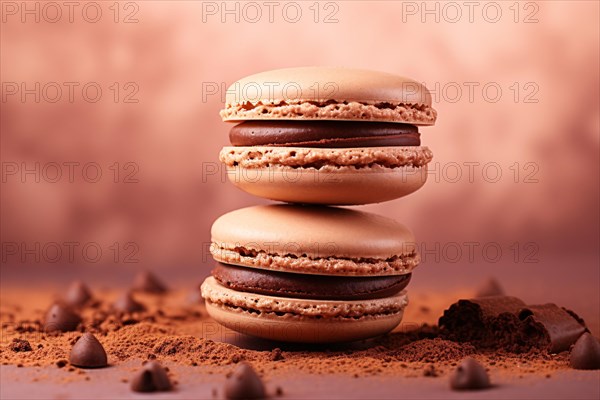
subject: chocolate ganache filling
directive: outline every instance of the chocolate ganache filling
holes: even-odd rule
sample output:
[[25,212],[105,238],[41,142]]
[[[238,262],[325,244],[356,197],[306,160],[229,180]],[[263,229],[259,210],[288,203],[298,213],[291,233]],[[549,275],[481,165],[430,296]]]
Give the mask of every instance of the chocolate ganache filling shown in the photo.
[[357,277],[301,274],[243,267],[220,263],[217,263],[216,267],[211,271],[212,276],[222,285],[233,290],[273,296],[321,300],[358,300],[382,298],[391,296],[403,290],[409,283],[411,274],[389,276]]
[[296,121],[286,120],[282,121],[266,120],[264,121],[245,121],[233,127],[230,132],[230,141],[233,146],[270,146],[293,147],[344,148],[398,146],[420,146],[420,136],[417,126],[399,123],[360,121]]

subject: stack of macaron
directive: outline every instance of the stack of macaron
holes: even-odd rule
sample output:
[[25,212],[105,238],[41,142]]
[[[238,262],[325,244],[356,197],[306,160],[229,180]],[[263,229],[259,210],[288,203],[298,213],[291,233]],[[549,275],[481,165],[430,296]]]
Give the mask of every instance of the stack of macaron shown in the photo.
[[231,146],[223,148],[219,159],[225,164],[229,180],[240,189],[257,196],[286,203],[244,208],[222,215],[212,226],[211,250],[216,266],[201,287],[208,313],[219,323],[241,333],[278,341],[317,343],[354,341],[387,333],[399,324],[408,301],[405,289],[419,260],[415,239],[408,229],[394,220],[362,211],[334,206],[370,204],[395,199],[416,191],[425,183],[432,152],[421,145],[417,125],[433,125],[436,117],[427,88],[415,81],[387,73],[341,68],[307,67],[277,70],[256,74],[237,81],[228,89],[225,108],[220,112],[224,121],[238,123],[230,131]]

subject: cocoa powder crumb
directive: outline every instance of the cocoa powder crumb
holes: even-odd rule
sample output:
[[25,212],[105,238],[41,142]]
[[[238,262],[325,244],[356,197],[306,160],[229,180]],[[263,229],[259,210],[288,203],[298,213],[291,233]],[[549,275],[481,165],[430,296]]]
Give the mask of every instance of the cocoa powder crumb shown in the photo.
[[475,349],[472,345],[463,343],[457,343],[442,339],[437,338],[433,339],[424,339],[409,343],[393,353],[397,360],[412,362],[440,362],[458,360],[474,353]]
[[236,364],[243,360],[243,357],[239,354],[233,354],[231,357],[230,362]]
[[15,338],[13,338],[11,343],[10,345],[10,349],[14,352],[27,352],[32,351],[32,348],[29,342],[26,340]]

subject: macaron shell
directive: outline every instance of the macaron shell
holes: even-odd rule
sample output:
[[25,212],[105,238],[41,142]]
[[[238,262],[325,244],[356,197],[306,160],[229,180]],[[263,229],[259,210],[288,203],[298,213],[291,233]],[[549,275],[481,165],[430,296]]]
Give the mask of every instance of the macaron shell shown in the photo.
[[229,179],[234,185],[251,194],[272,200],[297,203],[336,205],[357,205],[375,203],[396,199],[414,192],[423,186],[428,178],[427,165],[433,157],[432,152],[425,146],[359,148],[340,148],[334,149],[287,147],[224,147],[220,154],[220,160],[226,164]]
[[206,307],[210,316],[222,325],[242,333],[267,339],[292,342],[321,343],[351,341],[363,339],[387,333],[396,327],[401,321],[408,300],[405,292],[383,299],[351,301],[328,301],[285,298],[233,291],[218,284],[213,277],[208,277],[201,286],[202,295],[206,302]]
[[206,303],[206,309],[209,315],[220,324],[235,331],[248,335],[274,341],[301,343],[337,343],[361,340],[383,335],[393,330],[402,321],[403,311],[395,314],[366,318],[360,321],[345,321],[333,320],[329,321],[309,320],[300,320],[292,322],[280,319],[276,316],[264,317],[256,316],[252,314],[239,312],[233,309]]
[[[275,166],[285,166],[326,171],[333,171],[345,166],[354,168],[348,171],[354,171],[362,169],[372,169],[376,170],[406,166],[419,167],[427,165],[433,158],[431,150],[425,146],[360,147],[352,148],[322,148],[300,147],[250,146],[226,146],[220,151],[219,158],[226,166],[230,167],[239,165],[246,168],[257,168]],[[253,179],[250,174],[248,180]]]
[[367,212],[335,207],[326,208],[322,207],[281,204],[268,205],[243,208],[224,214],[214,222],[211,229],[212,241],[220,247],[232,250],[241,247],[251,250],[286,256],[306,257],[314,259],[321,258],[355,258],[359,260],[374,259],[385,260],[403,255],[415,255],[415,238],[410,230],[395,220]]
[[330,67],[310,66],[289,68],[265,71],[242,78],[234,83],[228,88],[226,96],[226,104],[288,101],[289,100],[324,101],[335,99],[345,101],[372,102],[389,102],[411,104],[422,104],[431,106],[432,102],[430,93],[424,85],[412,79],[398,75],[377,71],[340,67]]
[[230,106],[219,112],[224,122],[236,122],[252,120],[331,120],[354,121],[371,121],[405,123],[416,125],[434,125],[437,115],[436,111],[429,106],[397,104],[391,106],[376,104],[365,104],[357,102],[325,102],[321,104],[308,101],[304,102],[298,102],[271,104],[264,104],[260,103],[249,108],[247,104],[242,104]]
[[212,303],[224,304],[233,307],[238,307],[263,313],[286,314],[277,316],[292,320],[298,317],[313,318],[320,320],[334,319],[338,318],[355,320],[367,316],[377,316],[381,314],[391,314],[402,311],[408,302],[405,290],[392,296],[383,298],[364,300],[345,300],[341,301],[329,300],[318,300],[290,298],[237,291],[227,288],[218,283],[214,277],[210,276],[206,278],[201,286],[202,298]]
[[[317,175],[316,171],[298,170],[291,167],[278,167],[247,170],[242,167],[227,168],[229,180],[240,189],[252,195],[272,200],[295,203],[334,205],[359,205],[376,203],[393,200],[410,194],[418,190],[425,184],[427,177],[427,166],[416,169],[412,167],[403,167],[382,171],[367,169],[356,172],[342,170],[329,172],[322,172]],[[251,175],[256,175],[256,180],[250,182],[247,177]],[[292,182],[289,177],[294,177]]]
[[224,121],[235,121],[259,119],[316,119],[365,120],[414,123],[421,125],[433,125],[438,114],[431,106],[432,101],[430,93],[424,85],[412,79],[383,72],[337,67],[302,67],[267,71],[245,77],[233,83],[227,90],[225,109],[220,112]]
[[[223,263],[254,268],[293,273],[324,275],[350,276],[401,275],[410,273],[420,262],[420,256],[416,252],[403,255],[391,260],[387,259],[369,260],[328,257],[312,258],[305,256],[297,256],[270,254],[266,252],[257,252],[251,255],[246,255],[238,248],[226,248],[222,245],[231,246],[231,244],[213,242],[210,247],[211,254],[215,260]],[[411,246],[407,243],[406,247]]]

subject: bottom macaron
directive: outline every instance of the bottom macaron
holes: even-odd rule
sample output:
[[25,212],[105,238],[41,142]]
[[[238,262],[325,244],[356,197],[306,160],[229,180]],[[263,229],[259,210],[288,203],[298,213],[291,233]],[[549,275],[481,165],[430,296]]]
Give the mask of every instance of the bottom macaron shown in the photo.
[[402,291],[388,297],[358,300],[320,300],[280,297],[233,290],[222,285],[212,276],[206,279],[201,287],[202,295],[206,302],[206,307],[210,316],[224,326],[238,332],[266,339],[287,342],[319,343],[346,342],[364,339],[381,335],[391,331],[401,322],[404,310],[408,302],[406,292]]

